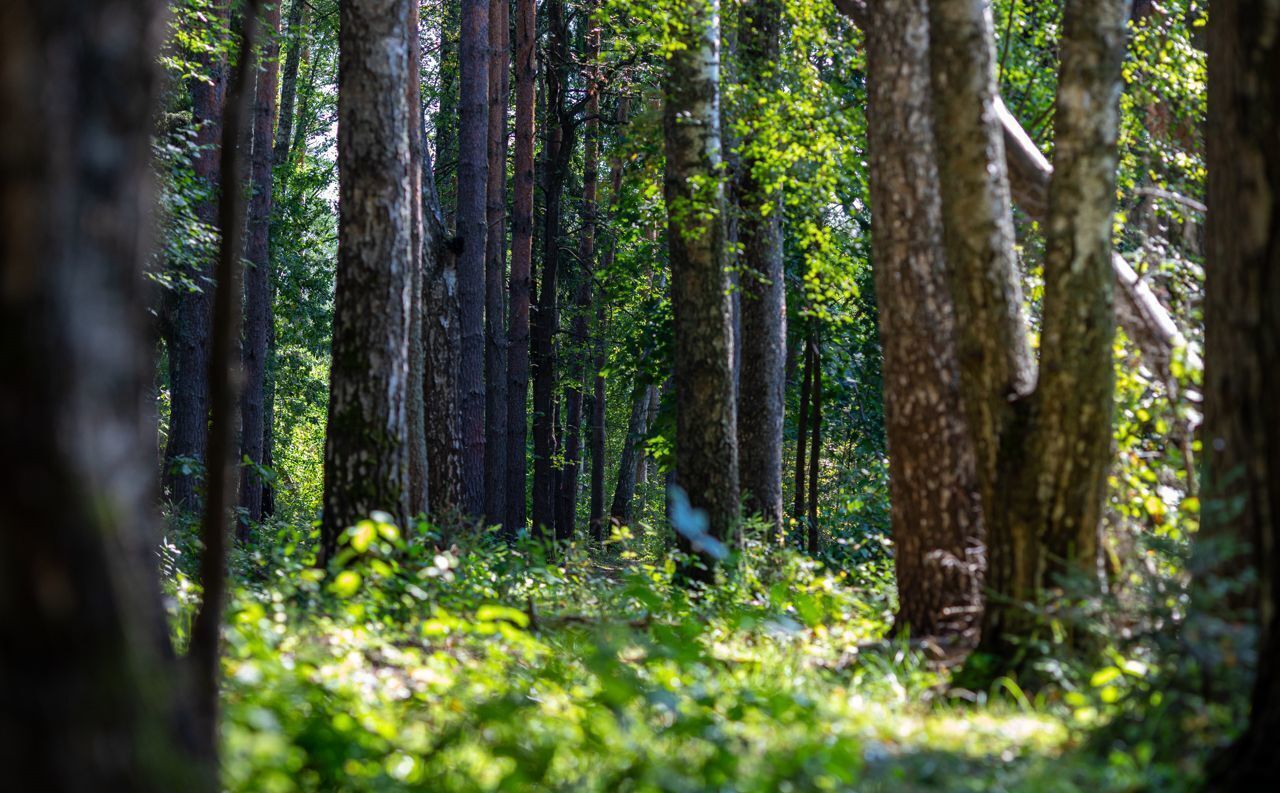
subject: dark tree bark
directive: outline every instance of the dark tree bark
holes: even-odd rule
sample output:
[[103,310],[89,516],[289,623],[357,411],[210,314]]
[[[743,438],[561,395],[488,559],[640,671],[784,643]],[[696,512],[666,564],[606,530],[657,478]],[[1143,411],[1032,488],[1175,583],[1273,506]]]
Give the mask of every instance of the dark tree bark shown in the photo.
[[[189,510],[198,510],[200,477],[194,469],[185,474],[179,460],[186,459],[204,465],[207,436],[209,385],[208,380],[210,323],[212,307],[212,250],[199,255],[200,263],[195,272],[189,274],[198,289],[174,293],[169,311],[172,318],[167,346],[169,354],[170,408],[169,432],[165,453],[164,485],[169,499],[178,507]],[[205,74],[191,80],[190,87],[198,153],[193,162],[193,173],[206,192],[195,209],[196,216],[211,228],[217,226],[217,202],[221,153],[220,140],[226,81],[226,60],[220,55],[207,54],[196,58]],[[209,7],[210,27],[217,30],[227,23],[228,8],[226,0],[218,0]]]
[[[721,158],[719,134],[719,0],[685,3],[687,27],[677,35],[683,47],[668,56],[665,84],[664,124],[666,165],[664,184],[668,215],[668,238],[675,337],[681,341],[675,348],[675,385],[677,396],[676,466],[678,480],[693,507],[707,511],[711,535],[725,542],[736,529],[738,510],[736,415],[732,374],[730,370],[731,336],[728,278],[724,260],[723,189],[719,173]],[[690,578],[711,580],[715,558],[702,553],[702,565],[686,572]],[[678,538],[683,550],[694,552],[686,536]]]
[[808,462],[809,466],[807,532],[807,552],[811,555],[816,555],[819,551],[818,494],[822,431],[822,402],[823,380],[820,342],[814,339],[811,350],[813,371],[811,388],[812,408],[810,435],[811,444]]
[[339,65],[339,257],[335,288],[333,346],[326,453],[321,565],[331,560],[341,531],[379,509],[403,522],[408,512],[407,394],[410,291],[412,283],[409,122],[405,88],[409,68],[406,38],[407,0],[349,0],[340,6]]
[[[207,761],[216,768],[219,747],[218,726],[220,668],[220,636],[227,586],[226,554],[231,529],[229,512],[237,482],[235,448],[242,378],[237,350],[240,342],[243,306],[242,263],[245,203],[240,190],[223,190],[219,198],[218,215],[221,238],[216,270],[210,353],[210,416],[207,445],[208,461],[207,494],[201,528],[202,553],[199,574],[203,600],[193,620],[187,660],[191,665],[198,744],[209,752]],[[221,183],[241,184],[247,147],[238,147],[249,114],[255,43],[260,29],[260,0],[248,0],[242,11],[241,51],[228,88],[222,139]]]
[[491,48],[489,66],[487,225],[485,279],[486,330],[485,351],[485,520],[488,525],[501,525],[506,517],[505,497],[507,482],[507,339],[505,323],[506,235],[507,118],[510,89],[510,40],[509,0],[489,0],[489,39]]
[[618,475],[610,511],[611,521],[618,525],[630,525],[632,520],[632,504],[637,482],[637,467],[643,454],[640,442],[646,433],[646,419],[648,411],[648,401],[649,386],[637,380],[634,391],[627,430],[619,460]]
[[[740,390],[749,396],[739,401],[737,437],[740,456],[739,477],[746,513],[760,515],[769,526],[768,544],[775,545],[783,526],[782,466],[782,442],[785,394],[786,299],[783,260],[782,212],[781,191],[771,187],[770,168],[754,129],[744,137],[735,195],[738,205],[738,233],[743,252],[739,290],[741,323],[740,346]],[[768,96],[779,87],[781,71],[777,66],[782,9],[781,0],[758,0],[742,5],[738,39],[744,80],[751,95]]]
[[1261,622],[1260,649],[1248,728],[1210,770],[1209,789],[1217,791],[1264,790],[1280,775],[1280,605],[1280,401],[1275,397],[1280,391],[1280,36],[1280,1],[1246,0],[1214,5],[1208,32],[1209,106],[1207,143],[1208,181],[1208,255],[1205,291],[1206,356],[1204,445],[1206,470],[1202,534],[1208,538],[1232,538],[1248,546],[1258,574],[1257,605]]
[[216,770],[193,757],[163,612],[155,554],[154,422],[147,419],[153,368],[147,336],[144,281],[150,201],[150,141],[163,3],[143,0],[69,4],[21,0],[0,4],[0,261],[0,371],[0,447],[16,461],[0,486],[0,672],[5,682],[0,698],[0,760],[12,785],[54,792],[217,790]]
[[572,540],[575,530],[582,444],[581,436],[583,392],[586,378],[588,353],[588,329],[595,274],[595,247],[597,216],[597,193],[599,174],[599,93],[601,86],[598,71],[600,48],[600,28],[592,23],[586,33],[586,97],[584,135],[584,156],[580,239],[577,260],[579,272],[574,301],[575,310],[570,339],[571,347],[565,403],[566,407],[564,465],[558,485],[560,502],[557,509],[557,539]]
[[533,246],[534,146],[536,6],[534,0],[517,0],[515,73],[516,83],[513,198],[507,365],[507,470],[505,529],[509,540],[526,525],[527,427],[528,423],[527,408],[530,354],[530,282]]
[[294,130],[298,75],[305,41],[309,35],[305,28],[309,5],[306,0],[293,0],[286,23],[288,42],[281,77],[278,121],[274,141],[274,166],[283,167],[290,161]]
[[457,235],[462,244],[458,260],[458,295],[461,338],[459,388],[463,450],[462,468],[464,512],[470,517],[484,517],[485,453],[485,308],[488,168],[489,0],[462,0],[462,24],[459,48],[460,95]]
[[[252,125],[253,148],[250,166],[252,193],[249,207],[248,236],[245,257],[248,267],[244,280],[244,331],[242,349],[244,384],[241,399],[240,459],[259,466],[264,464],[265,405],[269,330],[273,321],[271,300],[270,231],[272,208],[275,121],[280,23],[280,5],[276,2],[266,4],[259,21],[257,74]],[[262,498],[264,482],[253,466],[240,467],[238,502],[250,524],[262,521]],[[249,525],[242,522],[237,524],[237,538],[242,542],[249,541]]]
[[408,505],[410,517],[430,512],[429,461],[427,448],[426,406],[425,287],[426,283],[425,260],[423,181],[426,152],[426,144],[422,128],[424,120],[421,95],[421,48],[419,3],[410,0],[406,22],[406,32],[408,43],[408,67],[405,89],[408,117],[410,200],[410,265],[411,269],[409,337],[408,341],[409,375],[407,390],[407,436],[409,464],[409,482]]
[[557,441],[555,416],[557,359],[555,340],[559,325],[558,306],[560,244],[562,199],[574,148],[574,126],[568,122],[564,95],[568,85],[569,33],[562,0],[550,0],[546,5],[549,30],[546,75],[546,111],[548,126],[545,144],[543,262],[538,286],[537,309],[532,318],[531,339],[531,358],[533,381],[534,474],[532,519],[535,534],[545,539],[555,529],[556,471],[554,463]]
[[883,392],[890,471],[890,501],[899,607],[894,630],[922,637],[965,628],[981,610],[982,529],[973,454],[960,396],[954,310],[947,282],[934,138],[930,117],[928,24],[924,0],[883,0],[874,5],[874,23],[867,25],[868,133],[872,218],[872,251],[883,360]]
[[456,180],[459,152],[459,34],[461,26],[461,0],[443,0],[443,19],[440,36],[439,72],[440,76],[439,101],[435,122],[436,137],[433,177],[441,196],[442,217],[447,228],[453,228],[456,215]]
[[797,525],[803,527],[806,516],[806,483],[810,403],[814,371],[811,330],[806,329],[803,345],[804,362],[799,399],[794,478],[794,501],[793,516]]
[[590,446],[591,464],[589,528],[591,541],[598,546],[605,540],[604,527],[605,523],[604,510],[606,427],[606,381],[604,370],[607,362],[606,349],[607,312],[605,306],[606,297],[604,289],[599,287],[596,294],[596,328],[594,354],[594,370],[591,421],[591,442]]

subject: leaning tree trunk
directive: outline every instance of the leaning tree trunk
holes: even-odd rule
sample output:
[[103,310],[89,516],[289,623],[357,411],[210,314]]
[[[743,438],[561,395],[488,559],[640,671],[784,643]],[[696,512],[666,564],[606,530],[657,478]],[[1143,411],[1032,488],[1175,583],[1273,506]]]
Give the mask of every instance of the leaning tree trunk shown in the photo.
[[145,416],[153,370],[146,328],[143,269],[148,257],[151,140],[162,2],[135,0],[75,4],[11,0],[0,5],[0,132],[5,144],[0,163],[0,366],[0,447],[17,462],[0,485],[0,695],[0,757],[6,778],[19,788],[66,793],[124,790],[150,793],[218,790],[216,770],[198,762],[191,751],[163,612],[155,554],[154,426]]
[[[253,113],[251,174],[252,196],[249,207],[248,236],[245,257],[248,268],[245,276],[242,356],[244,381],[241,402],[240,460],[252,463],[240,469],[238,502],[250,524],[262,520],[263,481],[255,467],[264,464],[265,403],[269,330],[273,321],[271,301],[270,230],[272,207],[275,121],[280,23],[280,3],[266,4],[260,22],[256,88]],[[237,538],[244,543],[249,540],[249,524],[237,523]]]
[[325,457],[321,565],[333,558],[341,531],[378,509],[404,521],[408,510],[407,397],[410,290],[412,279],[410,186],[407,100],[406,0],[347,0],[340,7],[338,119],[339,219],[339,255],[335,287],[329,411]]
[[[197,268],[189,275],[195,288],[175,293],[169,310],[172,317],[171,330],[167,343],[169,356],[170,415],[165,457],[164,485],[170,500],[181,509],[194,510],[200,506],[198,470],[183,461],[193,461],[199,466],[204,465],[207,436],[208,406],[209,329],[212,307],[212,264],[215,253],[213,249],[196,253]],[[209,228],[216,228],[221,129],[226,82],[226,59],[219,53],[202,54],[196,59],[204,73],[190,81],[190,87],[197,154],[192,162],[193,172],[203,191],[195,209],[195,216]],[[228,0],[215,0],[208,10],[210,30],[222,34],[228,15]]]
[[[735,195],[739,209],[738,234],[743,253],[740,277],[740,392],[748,396],[739,400],[737,436],[740,458],[739,479],[747,513],[759,515],[768,525],[768,544],[775,545],[783,527],[782,445],[785,393],[786,292],[783,261],[782,198],[771,162],[776,158],[755,129],[749,129],[743,140]],[[781,0],[758,0],[742,5],[738,41],[743,75],[749,95],[770,102],[781,81],[779,35],[783,5]]]
[[527,440],[527,408],[529,373],[530,285],[533,246],[534,146],[536,7],[534,0],[517,0],[515,70],[516,82],[513,193],[507,368],[507,426],[506,505],[504,526],[509,540],[526,524]]
[[462,467],[464,512],[470,517],[484,517],[485,403],[485,310],[488,166],[489,0],[462,0],[462,24],[459,51],[460,90],[457,236],[462,243],[458,261],[458,294],[461,338],[459,388],[463,452]]
[[973,454],[960,397],[954,309],[947,282],[934,136],[931,118],[926,0],[883,0],[874,5],[874,24],[867,26],[868,134],[872,219],[872,256],[883,357],[883,394],[890,474],[890,506],[898,600],[895,631],[924,637],[966,627],[980,614],[982,531]]
[[[675,339],[675,385],[677,397],[676,467],[678,480],[694,508],[707,511],[710,535],[725,542],[735,530],[738,512],[736,421],[733,382],[730,366],[731,336],[728,275],[724,260],[724,199],[720,175],[719,102],[719,0],[692,0],[684,5],[687,26],[677,36],[682,47],[668,54],[665,84],[664,126],[666,165],[664,185],[668,216],[668,240]],[[715,556],[695,549],[684,533],[678,538],[683,551],[699,554],[702,564],[685,571],[690,578],[712,580]]]
[[484,458],[485,480],[485,520],[488,525],[501,525],[506,517],[505,495],[507,484],[507,338],[505,324],[506,230],[507,118],[510,83],[509,0],[490,0],[489,5],[491,51],[489,65],[487,224],[485,279],[485,441]]
[[1280,609],[1280,403],[1276,396],[1280,391],[1280,1],[1246,0],[1215,4],[1209,21],[1208,238],[1205,315],[1206,336],[1205,417],[1206,484],[1203,512],[1204,536],[1233,539],[1249,546],[1258,575],[1257,600],[1262,638],[1248,729],[1211,769],[1209,789],[1220,791],[1264,790],[1280,776]]

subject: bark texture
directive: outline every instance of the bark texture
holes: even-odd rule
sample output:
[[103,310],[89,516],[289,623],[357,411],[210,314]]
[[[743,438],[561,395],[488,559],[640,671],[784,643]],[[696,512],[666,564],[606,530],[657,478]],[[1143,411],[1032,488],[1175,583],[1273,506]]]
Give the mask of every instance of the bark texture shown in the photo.
[[423,182],[426,159],[426,143],[423,133],[424,118],[421,94],[421,48],[419,3],[411,0],[407,9],[408,65],[405,88],[408,122],[410,198],[410,319],[408,344],[409,370],[406,399],[409,478],[408,508],[410,517],[430,513],[430,470],[427,443],[425,315],[426,245],[424,219]]
[[1209,23],[1208,254],[1205,292],[1206,354],[1204,443],[1206,464],[1203,536],[1232,537],[1249,545],[1256,570],[1261,643],[1249,727],[1211,771],[1209,788],[1216,791],[1265,790],[1280,774],[1280,597],[1280,402],[1275,396],[1280,392],[1280,1],[1248,0],[1214,5]]
[[468,516],[479,518],[484,516],[485,406],[485,308],[488,168],[489,0],[462,0],[462,24],[459,48],[460,89],[457,235],[462,244],[458,260],[458,294],[461,342],[459,388],[463,450],[462,470],[464,511]]
[[[273,180],[275,124],[280,22],[280,3],[267,3],[261,11],[257,39],[259,43],[252,127],[253,146],[250,166],[252,191],[249,208],[248,235],[245,256],[247,267],[244,280],[244,331],[241,351],[244,381],[241,402],[240,460],[251,462],[240,469],[238,502],[250,523],[261,522],[264,482],[253,465],[264,465],[265,407],[269,330],[272,323],[270,243]],[[249,540],[249,526],[241,522],[237,527],[237,538],[243,542]]]
[[[719,100],[719,0],[692,0],[685,4],[687,27],[678,34],[682,48],[668,55],[665,85],[664,127],[666,163],[664,187],[668,213],[668,240],[675,337],[681,340],[675,351],[675,386],[677,398],[676,466],[678,483],[687,492],[690,505],[707,513],[711,535],[725,542],[735,530],[739,509],[735,401],[730,359],[732,342],[728,274],[724,263],[723,188],[720,177]],[[703,553],[703,565],[687,572],[693,578],[710,579],[715,559]],[[685,551],[694,551],[683,533],[678,540]]]
[[0,345],[0,369],[9,374],[0,378],[0,445],[16,462],[0,487],[0,700],[0,761],[16,786],[62,793],[126,790],[149,793],[217,790],[216,773],[193,758],[184,730],[155,561],[154,420],[147,420],[153,370],[146,329],[143,270],[148,254],[150,141],[163,3],[146,0],[61,4],[19,0],[0,4]]
[[328,426],[325,459],[321,564],[327,563],[335,551],[338,535],[348,526],[380,509],[403,521],[408,511],[407,395],[410,292],[412,276],[408,117],[405,87],[409,62],[405,24],[408,0],[349,0],[340,7],[339,64],[339,258],[336,278]]
[[531,272],[533,247],[535,79],[536,6],[534,0],[517,0],[515,67],[516,87],[514,134],[513,197],[507,364],[507,468],[505,528],[509,539],[527,524],[527,447]]
[[921,637],[964,628],[975,621],[981,607],[982,528],[973,453],[960,396],[955,313],[947,281],[929,81],[928,24],[925,0],[882,0],[873,6],[874,22],[867,26],[868,128],[872,223],[872,252],[883,361],[883,391],[890,470],[890,501],[899,607],[894,630]]
[[507,481],[507,340],[505,320],[506,240],[507,115],[510,89],[510,41],[509,0],[489,0],[489,31],[490,51],[489,72],[487,222],[485,280],[485,444],[484,455],[485,477],[485,520],[488,525],[501,525],[506,517],[505,500]]
[[[742,252],[739,289],[740,321],[739,391],[749,396],[739,401],[737,436],[740,458],[739,479],[746,513],[758,515],[769,525],[769,544],[775,543],[782,530],[783,512],[782,479],[782,443],[785,389],[786,302],[783,251],[781,191],[773,187],[767,153],[761,149],[755,130],[749,130],[743,141],[735,194],[739,209],[737,230]],[[780,0],[755,0],[741,7],[738,40],[741,67],[749,95],[768,100],[781,81],[778,65],[782,4]]]
[[643,450],[640,444],[647,430],[648,396],[650,387],[638,380],[634,388],[626,435],[624,439],[618,465],[618,476],[611,505],[610,514],[612,522],[618,525],[631,525],[632,517],[632,507],[637,481],[637,467],[643,454]]

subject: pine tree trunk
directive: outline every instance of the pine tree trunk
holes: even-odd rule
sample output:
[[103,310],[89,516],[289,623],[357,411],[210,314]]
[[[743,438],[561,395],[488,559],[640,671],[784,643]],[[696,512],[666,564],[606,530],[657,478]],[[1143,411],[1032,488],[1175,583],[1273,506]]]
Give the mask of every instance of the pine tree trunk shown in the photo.
[[632,518],[632,507],[637,481],[637,474],[638,457],[644,455],[639,442],[645,433],[645,421],[648,409],[648,386],[637,381],[634,392],[627,430],[618,464],[618,476],[610,511],[611,520],[618,525],[630,525]]
[[799,400],[794,477],[794,501],[793,516],[797,526],[803,526],[806,518],[806,483],[810,403],[814,371],[812,331],[806,328],[804,341],[802,345],[804,360]]
[[408,38],[408,68],[405,87],[408,126],[410,197],[410,319],[408,344],[409,366],[406,400],[409,479],[408,508],[411,517],[430,513],[430,465],[427,442],[426,379],[426,350],[425,333],[426,321],[426,248],[423,191],[423,178],[426,159],[426,144],[423,127],[424,115],[421,96],[421,47],[419,2],[410,1],[406,23],[406,34]]
[[517,0],[515,76],[516,80],[513,198],[507,365],[507,471],[505,527],[508,539],[527,524],[527,409],[529,369],[531,269],[533,248],[535,71],[536,7],[534,0]]
[[308,36],[305,30],[308,6],[307,0],[293,0],[286,23],[286,29],[288,44],[281,74],[279,112],[274,141],[274,165],[281,168],[289,161],[294,130],[297,90],[297,82],[304,41]]
[[[740,391],[749,397],[739,400],[737,437],[740,456],[740,482],[746,513],[760,515],[769,526],[768,544],[775,545],[783,527],[782,442],[785,396],[786,297],[783,252],[781,191],[771,187],[769,156],[753,129],[744,138],[735,194],[739,208],[738,232],[743,253],[739,295],[741,320],[740,349]],[[777,66],[782,8],[781,0],[755,0],[742,6],[738,36],[743,74],[749,95],[769,99],[779,86],[781,73]]]
[[440,78],[437,113],[435,119],[436,138],[433,178],[440,193],[443,220],[447,228],[453,228],[457,210],[456,178],[459,161],[459,52],[461,20],[461,0],[442,0],[443,18],[440,34],[439,72]]
[[338,116],[339,222],[339,256],[335,288],[329,414],[326,450],[321,565],[332,559],[341,531],[379,509],[399,520],[405,520],[408,509],[407,397],[410,290],[412,284],[411,217],[409,123],[405,87],[407,81],[406,0],[347,0],[340,7]]
[[1210,770],[1210,791],[1267,790],[1280,774],[1280,608],[1280,402],[1280,251],[1280,49],[1280,1],[1244,0],[1214,5],[1209,23],[1208,230],[1205,300],[1206,351],[1204,448],[1206,469],[1202,536],[1212,541],[1230,538],[1248,546],[1257,575],[1256,589],[1261,641],[1248,728]]
[[811,555],[816,555],[819,550],[818,493],[822,430],[822,401],[823,381],[820,343],[815,339],[812,348],[813,367],[811,391],[812,409],[810,437],[811,445],[808,462],[809,466],[807,532],[807,552]]
[[934,137],[930,117],[928,23],[924,0],[884,0],[874,5],[874,24],[867,25],[868,127],[872,223],[872,252],[883,359],[883,398],[890,469],[890,498],[898,604],[894,630],[916,636],[935,635],[972,624],[981,609],[982,528],[973,453],[960,397],[954,308],[947,282]]
[[[664,183],[668,215],[668,238],[675,337],[681,341],[675,348],[675,379],[677,398],[676,474],[693,507],[707,511],[711,535],[725,542],[736,529],[738,510],[736,415],[730,358],[732,341],[728,280],[724,259],[723,188],[719,173],[721,158],[719,131],[719,0],[696,0],[684,5],[687,27],[677,35],[683,47],[667,56],[664,119],[666,166]],[[715,558],[703,553],[701,566],[685,571],[690,578],[711,580]],[[695,551],[683,534],[678,540],[686,553]]]
[[[275,121],[280,23],[280,8],[278,2],[266,4],[259,23],[257,73],[252,126],[253,146],[251,164],[252,196],[249,209],[244,298],[244,329],[242,352],[244,382],[241,403],[240,461],[247,460],[258,467],[264,463],[265,402],[269,328],[273,322],[271,300],[270,226],[272,212]],[[238,502],[250,524],[262,521],[263,481],[252,464],[240,468]],[[242,542],[249,541],[249,525],[237,523],[237,538]]]
[[606,294],[601,285],[596,292],[596,319],[594,357],[594,367],[590,449],[591,463],[589,528],[591,541],[598,546],[604,542],[604,509],[606,428],[606,380],[604,372],[607,363],[606,348],[607,313],[605,308]]
[[[189,276],[197,289],[191,291],[179,291],[172,296],[171,333],[167,343],[169,353],[170,417],[165,456],[164,484],[169,500],[181,509],[196,510],[200,505],[200,475],[182,460],[190,460],[203,467],[207,442],[209,339],[212,304],[212,264],[215,253],[210,250],[197,253],[198,267]],[[193,163],[194,175],[205,191],[195,209],[196,217],[210,228],[216,228],[222,116],[226,85],[225,60],[219,53],[197,56],[203,74],[189,82],[198,151]],[[214,0],[208,10],[211,30],[220,31],[229,16],[227,0]]]
[[0,4],[0,134],[6,142],[0,172],[0,370],[22,376],[0,376],[0,448],[20,462],[7,474],[0,499],[0,673],[5,684],[0,715],[0,761],[13,788],[66,793],[124,790],[144,792],[218,790],[216,771],[198,760],[184,740],[190,736],[161,600],[156,558],[154,427],[145,410],[154,373],[147,333],[143,275],[151,199],[151,138],[163,4],[149,0],[125,0],[52,8],[49,3],[17,0]]
[[485,515],[487,525],[501,525],[506,517],[505,495],[507,483],[507,336],[505,324],[506,232],[507,117],[510,88],[510,43],[509,0],[490,0],[489,6],[491,51],[489,65],[488,167],[486,260],[485,433]]

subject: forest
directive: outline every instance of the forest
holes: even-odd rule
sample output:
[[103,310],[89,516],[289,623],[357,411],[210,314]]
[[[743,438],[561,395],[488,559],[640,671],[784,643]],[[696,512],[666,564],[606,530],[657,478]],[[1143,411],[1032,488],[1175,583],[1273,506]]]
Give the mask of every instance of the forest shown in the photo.
[[0,789],[57,793],[359,793],[381,791],[1027,791],[1272,791],[1280,774],[1280,0],[3,0],[0,16]]

